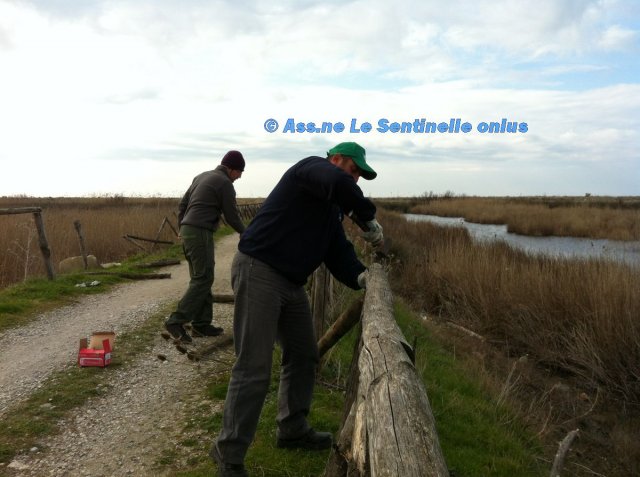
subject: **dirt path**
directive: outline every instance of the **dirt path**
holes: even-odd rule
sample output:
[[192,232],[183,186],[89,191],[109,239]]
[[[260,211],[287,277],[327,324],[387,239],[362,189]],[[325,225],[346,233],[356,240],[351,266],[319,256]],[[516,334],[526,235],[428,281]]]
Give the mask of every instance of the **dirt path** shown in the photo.
[[[135,363],[117,371],[100,397],[94,398],[61,424],[63,431],[34,448],[28,455],[18,456],[8,467],[9,475],[32,476],[90,475],[95,476],[160,475],[151,468],[162,452],[183,437],[184,413],[190,405],[215,406],[212,402],[192,402],[200,398],[201,374],[210,374],[225,364],[214,361],[204,361],[195,366],[158,336],[150,352],[142,354]],[[162,269],[173,274],[170,280],[143,281],[121,285],[107,293],[83,297],[78,303],[44,314],[30,325],[4,333],[0,338],[0,419],[10,404],[25,398],[53,371],[76,365],[78,339],[96,330],[114,330],[117,334],[136,327],[169,302],[177,301],[188,283],[188,268],[184,261],[181,265]],[[238,234],[233,234],[216,242],[216,268],[215,293],[231,293],[229,279],[231,262],[237,246]],[[214,304],[214,322],[225,328],[225,334],[231,331],[233,306],[229,304]],[[167,355],[167,361],[157,360],[157,354]]]

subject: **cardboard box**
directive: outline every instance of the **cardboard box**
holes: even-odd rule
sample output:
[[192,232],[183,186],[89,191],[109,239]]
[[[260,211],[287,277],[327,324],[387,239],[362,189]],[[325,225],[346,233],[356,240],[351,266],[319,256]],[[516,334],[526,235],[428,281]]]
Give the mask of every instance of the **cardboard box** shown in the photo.
[[96,332],[92,334],[90,341],[83,337],[80,341],[78,357],[78,365],[86,367],[91,366],[104,367],[111,363],[111,354],[115,337],[115,333],[111,332]]

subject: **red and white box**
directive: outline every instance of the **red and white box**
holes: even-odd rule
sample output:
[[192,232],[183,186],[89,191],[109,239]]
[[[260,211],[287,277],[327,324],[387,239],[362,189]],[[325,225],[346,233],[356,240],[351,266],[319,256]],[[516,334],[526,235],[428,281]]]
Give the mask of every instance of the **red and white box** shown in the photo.
[[80,341],[78,357],[78,362],[79,366],[87,367],[91,366],[98,367],[105,367],[111,363],[111,357],[115,336],[115,332],[93,332],[89,341],[84,337]]

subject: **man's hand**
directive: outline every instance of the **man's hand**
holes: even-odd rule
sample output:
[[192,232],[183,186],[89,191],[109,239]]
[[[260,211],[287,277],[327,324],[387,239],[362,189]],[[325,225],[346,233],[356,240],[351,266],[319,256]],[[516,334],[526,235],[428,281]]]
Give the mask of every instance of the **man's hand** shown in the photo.
[[375,218],[370,221],[366,222],[366,226],[368,227],[368,231],[363,233],[362,237],[368,242],[369,242],[375,247],[376,247],[383,243],[383,231],[382,227]]

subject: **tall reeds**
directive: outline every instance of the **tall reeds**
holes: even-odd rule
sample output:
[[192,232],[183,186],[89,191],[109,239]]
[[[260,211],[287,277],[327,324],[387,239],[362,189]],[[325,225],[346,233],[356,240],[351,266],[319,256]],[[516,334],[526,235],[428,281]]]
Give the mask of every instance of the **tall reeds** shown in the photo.
[[[57,199],[35,198],[5,198],[0,200],[0,208],[34,206],[42,207],[42,214],[55,270],[61,260],[70,256],[80,255],[79,237],[74,227],[74,221],[80,221],[85,238],[87,253],[95,255],[101,263],[121,260],[142,251],[123,238],[127,234],[155,239],[164,217],[169,218],[175,228],[178,199],[152,198],[128,198],[118,196],[105,198]],[[44,265],[40,252],[32,214],[20,215],[0,215],[0,288],[34,276],[46,276]],[[170,228],[165,227],[159,239],[177,241]]]
[[454,217],[464,217],[467,221],[479,223],[506,224],[509,232],[538,236],[566,236],[613,239],[618,240],[640,240],[640,204],[634,201],[597,200],[590,198],[541,201],[541,199],[460,197],[434,200],[425,200],[409,210],[414,213]]
[[515,353],[529,353],[548,366],[566,371],[578,376],[588,385],[605,388],[615,395],[640,403],[640,269],[602,260],[564,260],[530,256],[500,243],[492,244],[475,244],[463,228],[441,228],[425,222],[408,222],[400,215],[382,212],[380,220],[394,243],[400,264],[392,269],[392,281],[397,293],[410,299],[416,307],[461,324],[501,342]]

